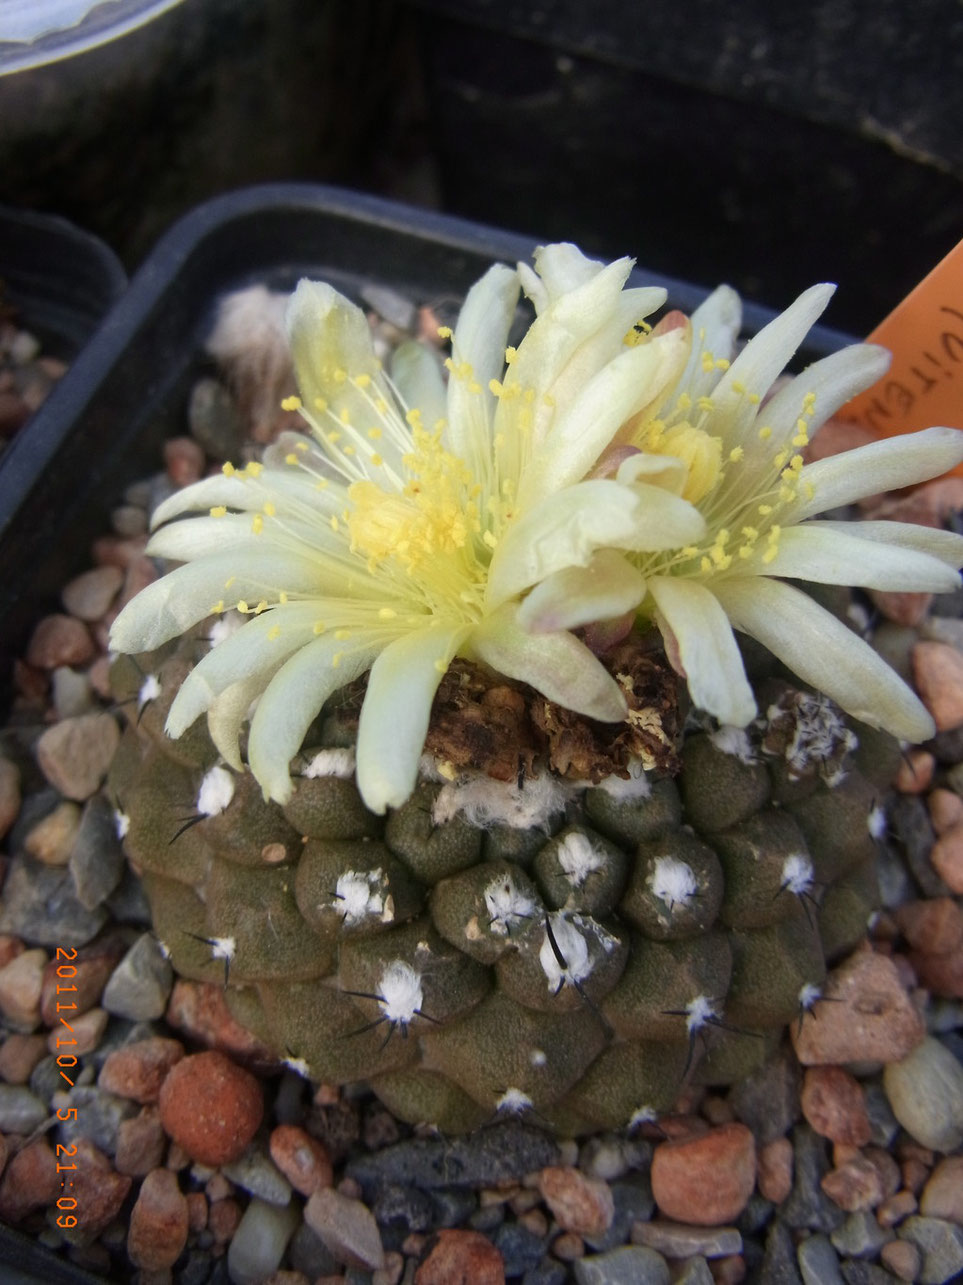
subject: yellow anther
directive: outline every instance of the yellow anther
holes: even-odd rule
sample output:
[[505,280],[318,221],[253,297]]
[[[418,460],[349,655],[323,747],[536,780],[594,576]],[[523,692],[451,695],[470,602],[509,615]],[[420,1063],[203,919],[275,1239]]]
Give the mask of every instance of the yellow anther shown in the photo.
[[757,528],[750,526],[743,526],[740,533],[749,540],[753,541],[757,539],[759,535],[759,532]]
[[422,417],[422,412],[418,407],[409,409],[405,416],[406,422],[412,427],[421,427]]
[[758,436],[761,441],[768,441],[772,435],[772,428],[768,426],[762,426],[758,431]]
[[222,466],[222,472],[225,476],[230,477],[235,476],[237,471],[231,462],[227,461]]
[[493,377],[489,382],[488,386],[493,395],[500,398],[504,392],[504,387],[502,383]]
[[379,608],[378,615],[381,620],[387,620],[396,618],[397,614],[394,609],[386,606]]
[[382,438],[383,432],[382,428],[376,426],[368,429],[367,434],[368,438],[374,441],[378,441]]
[[437,771],[443,778],[449,781],[454,781],[457,777],[457,772],[452,762],[447,760],[437,764]]
[[209,614],[222,614],[225,609],[224,599],[221,599],[212,605],[209,611]]
[[712,570],[712,563],[708,556],[702,556],[700,563],[700,568],[703,573],[710,573]]
[[678,398],[677,401],[676,406],[679,411],[683,413],[691,409],[692,403],[692,399],[688,393],[683,392]]
[[312,631],[315,636],[321,636],[326,630],[327,627],[324,621],[315,621],[312,627]]
[[341,423],[346,426],[350,426],[350,413],[348,407],[343,407],[339,413],[338,418]]
[[257,478],[263,470],[263,464],[257,461],[251,461],[246,467],[246,473],[253,478]]
[[383,459],[381,455],[373,452],[370,456],[370,461],[373,466],[380,467],[383,463]]
[[340,664],[344,653],[339,651],[335,653],[332,657],[331,664],[333,668],[337,668]]
[[761,399],[760,394],[751,391],[748,395],[748,401],[753,405],[758,405]]
[[807,480],[803,480],[803,489],[806,499],[810,501],[814,498],[814,488],[812,483]]
[[262,515],[258,513],[253,516],[251,528],[253,534],[260,535],[263,531],[263,519]]
[[382,397],[378,397],[374,403],[374,409],[378,414],[383,415],[387,412],[388,408],[387,401]]
[[802,470],[804,463],[803,455],[797,453],[790,459],[790,467],[794,473],[798,474]]
[[707,396],[702,396],[697,400],[697,405],[699,409],[707,413],[711,413],[714,409],[714,404],[711,398]]
[[314,409],[322,413],[326,412],[328,408],[328,403],[326,399],[320,396],[319,396],[314,399],[313,403]]
[[332,531],[338,532],[340,528],[339,520],[337,516],[332,514],[329,520]]
[[274,641],[281,635],[281,627],[275,624],[269,631],[267,636],[269,641]]
[[473,394],[477,394],[481,392],[481,385],[475,380],[473,379],[469,381],[467,387],[469,392]]
[[291,395],[282,399],[281,404],[281,409],[285,411],[292,412],[301,409],[302,403],[301,398],[295,395]]
[[356,377],[354,381],[355,385],[358,389],[365,389],[372,383],[371,376],[365,373],[362,373]]
[[784,466],[789,455],[788,450],[782,448],[773,458],[773,463],[775,467],[780,469]]
[[237,576],[230,576],[223,587],[227,590],[231,588],[236,581]]
[[289,452],[285,457],[285,463],[292,466],[297,466],[300,462],[296,452]]
[[336,431],[331,431],[325,434],[325,439],[329,444],[334,445],[341,440],[342,434]]
[[773,510],[772,506],[768,504],[760,504],[758,507],[758,511],[761,516],[767,516],[771,514]]
[[259,615],[268,609],[268,602],[262,598],[254,608],[254,614]]
[[709,372],[713,370],[715,364],[711,353],[707,352],[703,352],[701,355],[701,364],[704,372]]
[[352,630],[345,628],[337,629],[334,634],[335,640],[342,641],[349,639],[352,635]]
[[436,659],[434,662],[434,667],[436,671],[442,674],[447,673],[448,665],[443,659]]
[[717,358],[714,364],[715,368],[721,371],[725,371],[729,369],[731,363],[728,359],[722,358]]
[[219,506],[215,506],[210,509],[210,516],[214,518],[220,518],[225,516],[227,512],[226,506],[221,505]]
[[517,360],[517,349],[513,346],[508,346],[505,350],[505,358],[506,364],[511,365]]
[[682,548],[680,552],[683,557],[691,558],[696,556],[698,553],[698,547],[690,545]]
[[236,605],[236,609],[242,614],[248,614],[249,610],[248,603],[244,600],[239,600]]
[[746,390],[744,384],[740,381],[732,381],[731,387],[734,392],[740,395],[744,394]]
[[487,530],[483,533],[482,540],[491,549],[495,549],[498,543],[497,538],[493,535],[491,531]]
[[264,515],[270,517],[274,517],[276,513],[275,505],[271,501],[267,501],[263,507]]
[[356,453],[356,449],[353,445],[348,445],[343,448],[343,453],[347,456],[351,456]]
[[762,555],[762,560],[764,564],[769,564],[777,557],[777,547],[774,545],[770,545]]
[[453,333],[452,328],[446,325],[437,326],[437,334],[439,338],[447,340],[451,338]]
[[333,373],[333,377],[335,382],[340,384],[346,382],[348,376],[346,371],[341,368],[336,368]]
[[287,592],[282,590],[279,594],[279,602],[282,606],[287,603],[289,599],[289,596]]
[[737,446],[730,451],[729,456],[729,461],[735,463],[741,461],[744,456],[744,448],[741,446]]

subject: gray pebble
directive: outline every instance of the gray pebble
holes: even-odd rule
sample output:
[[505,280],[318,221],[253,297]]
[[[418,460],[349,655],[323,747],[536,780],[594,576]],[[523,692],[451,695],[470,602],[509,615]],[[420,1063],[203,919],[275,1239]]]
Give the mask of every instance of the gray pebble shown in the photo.
[[535,1170],[558,1163],[559,1149],[555,1141],[540,1130],[511,1120],[477,1132],[469,1137],[450,1140],[434,1139],[409,1139],[376,1153],[352,1159],[347,1166],[347,1175],[356,1179],[367,1194],[388,1183],[410,1184],[424,1190],[454,1186],[481,1187],[492,1186],[504,1179],[518,1179]]
[[142,507],[125,504],[114,509],[111,514],[111,525],[115,534],[126,539],[139,537],[147,532],[148,526],[148,520],[147,511]]
[[485,1233],[492,1232],[502,1224],[505,1218],[504,1206],[499,1203],[478,1207],[470,1216],[467,1221],[467,1225],[474,1230]]
[[[937,617],[958,618],[963,617],[963,591],[957,590],[950,593],[934,595],[930,609],[931,615]],[[955,529],[959,529],[954,520]]]
[[938,897],[947,895],[949,890],[944,882],[935,871],[930,861],[930,855],[935,837],[927,808],[922,798],[916,795],[894,794],[890,799],[887,811],[891,829],[902,847],[907,865],[920,888],[927,897]]
[[862,1260],[844,1260],[840,1266],[841,1274],[847,1285],[893,1285],[894,1277],[887,1271],[878,1265]]
[[288,1254],[292,1269],[303,1272],[313,1282],[317,1277],[336,1273],[338,1265],[334,1257],[318,1236],[303,1220],[296,1230],[290,1243]]
[[15,853],[23,850],[25,840],[32,829],[54,811],[62,801],[62,797],[58,791],[50,785],[43,788],[25,793],[22,799],[18,815],[9,832],[7,846],[10,852]]
[[797,1262],[795,1243],[789,1230],[782,1222],[776,1221],[772,1225],[766,1238],[765,1249],[761,1267],[761,1279],[769,1285],[803,1285]]
[[[34,1068],[30,1076],[29,1083],[30,1091],[42,1101],[49,1106],[55,1094],[69,1087],[64,1079],[53,1055],[49,1055],[41,1059]],[[68,1071],[65,1073],[76,1081],[75,1077]]]
[[207,1285],[210,1279],[212,1263],[210,1255],[203,1250],[189,1248],[183,1265],[179,1267],[174,1278],[176,1285]]
[[769,1223],[775,1208],[774,1203],[755,1192],[735,1221],[735,1226],[743,1236],[751,1236],[761,1231]]
[[[951,767],[963,761],[963,728],[958,727],[939,732],[927,743],[927,747],[940,765]],[[963,627],[963,620],[956,623]]]
[[681,1270],[674,1278],[673,1285],[713,1285],[713,1276],[706,1260],[700,1256],[693,1256],[681,1265]]
[[18,856],[12,860],[3,889],[3,898],[0,907],[0,932],[23,937],[38,945],[50,947],[63,946],[81,946],[93,939],[106,921],[107,913],[100,907],[88,911],[75,896],[71,875],[66,867],[48,867],[26,856]]
[[361,1201],[344,1196],[332,1188],[318,1188],[313,1192],[304,1208],[304,1219],[320,1237],[339,1261],[361,1264],[374,1271],[384,1265],[384,1252],[379,1230],[370,1209]]
[[641,1244],[653,1249],[670,1259],[681,1259],[696,1255],[709,1259],[742,1253],[743,1246],[742,1235],[733,1227],[705,1227],[691,1226],[660,1219],[653,1221],[641,1223],[633,1229],[632,1238],[634,1243]]
[[148,1020],[159,1017],[164,1013],[173,982],[172,969],[155,938],[149,933],[144,933],[137,940],[114,970],[103,992],[102,1006],[112,1013],[133,1020]]
[[86,675],[66,666],[60,666],[54,670],[51,676],[51,697],[55,713],[59,719],[76,717],[90,712],[95,705],[89,681]]
[[274,1119],[279,1124],[288,1124],[301,1125],[305,1117],[305,1079],[293,1071],[284,1071],[278,1083],[273,1108]]
[[958,1278],[963,1272],[963,1228],[944,1219],[914,1215],[904,1220],[897,1229],[897,1236],[916,1245],[923,1255],[922,1269],[918,1278],[922,1285],[941,1285],[945,1282]]
[[389,287],[374,283],[366,283],[361,289],[361,299],[386,321],[402,330],[410,330],[414,325],[416,314],[416,308],[412,300]]
[[645,1223],[652,1217],[654,1203],[648,1174],[640,1174],[635,1180],[610,1184],[614,1207],[613,1219],[608,1229],[599,1236],[586,1235],[585,1242],[596,1252],[604,1252],[628,1241],[634,1222]]
[[604,1134],[588,1139],[579,1149],[578,1168],[589,1177],[610,1182],[623,1176],[629,1168],[623,1140],[612,1134]]
[[125,865],[119,883],[104,903],[116,921],[124,924],[147,925],[151,924],[151,911],[141,879],[136,875],[129,865]]
[[430,1196],[414,1187],[393,1184],[382,1189],[371,1205],[372,1210],[386,1244],[391,1242],[391,1247],[399,1247],[401,1242],[411,1232],[423,1232],[433,1227],[435,1207]]
[[881,905],[887,909],[892,909],[918,897],[918,892],[911,876],[895,842],[885,837],[877,842],[877,858],[876,867]]
[[939,615],[931,615],[922,622],[919,628],[919,635],[922,640],[942,642],[963,652],[963,619],[946,617]]
[[893,1234],[889,1229],[882,1228],[871,1210],[863,1210],[850,1214],[842,1225],[830,1234],[830,1239],[833,1246],[844,1258],[867,1258],[876,1257],[883,1245],[893,1238]]
[[447,1228],[456,1227],[465,1222],[474,1211],[478,1202],[472,1190],[464,1188],[452,1187],[435,1189],[430,1194],[435,1209],[434,1222],[435,1227]]
[[0,1133],[29,1134],[46,1120],[48,1114],[45,1102],[27,1087],[0,1083]]
[[573,1263],[575,1279],[579,1285],[669,1285],[669,1270],[665,1259],[653,1250],[640,1246],[624,1246],[603,1254],[588,1256]]
[[506,1222],[495,1231],[492,1241],[503,1257],[506,1277],[518,1277],[528,1270],[536,1268],[544,1256],[546,1247],[544,1239],[538,1236],[522,1224],[515,1222]]
[[189,432],[207,454],[216,459],[235,459],[239,453],[245,436],[243,423],[230,392],[216,379],[208,377],[197,381],[191,392],[188,408]]
[[871,1136],[870,1140],[873,1145],[888,1149],[899,1131],[899,1123],[894,1116],[884,1089],[879,1081],[871,1081],[863,1084],[864,1102],[871,1129]]
[[838,1255],[827,1237],[820,1234],[814,1234],[801,1241],[797,1248],[797,1260],[804,1285],[843,1285],[843,1278],[840,1272]]
[[78,900],[88,911],[97,908],[117,886],[126,866],[124,854],[117,835],[113,807],[104,795],[98,794],[86,802],[69,861],[69,868]]
[[124,503],[147,510],[150,493],[150,478],[141,478],[128,485],[123,493]]
[[299,1210],[295,1203],[282,1207],[254,1199],[247,1206],[228,1248],[227,1264],[231,1285],[259,1285],[279,1268],[286,1248],[300,1220]]
[[845,1213],[827,1197],[820,1188],[820,1181],[830,1168],[827,1152],[827,1142],[807,1125],[798,1125],[793,1132],[794,1156],[794,1187],[789,1197],[783,1204],[780,1211],[780,1219],[791,1229],[829,1233],[841,1225],[845,1218]]
[[522,1285],[564,1285],[568,1277],[566,1266],[556,1260],[546,1259],[536,1267],[528,1270],[522,1278]]
[[76,1117],[59,1124],[59,1139],[67,1145],[78,1138],[87,1138],[106,1154],[112,1155],[116,1152],[118,1131],[122,1122],[139,1114],[141,1109],[139,1104],[94,1086],[78,1086],[63,1094],[54,1096],[53,1103],[55,1108],[65,1107],[77,1109]]
[[273,1162],[263,1144],[255,1139],[237,1161],[222,1166],[222,1171],[227,1178],[260,1200],[272,1205],[285,1206],[290,1200],[293,1188]]
[[802,1073],[796,1060],[789,1049],[784,1049],[734,1086],[728,1099],[738,1119],[752,1131],[758,1146],[763,1146],[785,1135],[801,1115],[800,1099]]
[[942,1042],[928,1035],[905,1059],[886,1065],[883,1077],[884,1088],[895,1116],[911,1136],[922,1145],[938,1151],[951,1152],[963,1142],[963,1066]]

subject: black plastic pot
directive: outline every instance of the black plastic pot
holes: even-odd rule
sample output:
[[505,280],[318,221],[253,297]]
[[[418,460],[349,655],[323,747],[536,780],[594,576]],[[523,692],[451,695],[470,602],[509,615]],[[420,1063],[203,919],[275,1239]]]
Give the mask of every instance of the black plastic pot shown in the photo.
[[[189,389],[203,362],[201,349],[219,296],[254,281],[290,289],[303,274],[326,279],[356,298],[366,282],[382,282],[417,300],[459,297],[496,260],[511,262],[529,255],[534,244],[526,238],[378,199],[320,186],[272,185],[243,190],[205,203],[173,227],[142,266],[125,295],[31,423],[0,460],[0,584],[0,662],[5,676],[39,614],[56,609],[60,588],[83,564],[90,541],[107,528],[107,516],[129,482],[158,468],[158,448],[165,437],[183,431]],[[706,293],[706,288],[636,269],[637,280],[666,286],[673,306],[692,309]],[[849,337],[817,326],[803,355],[811,358],[841,346]],[[752,332],[773,315],[768,309],[746,305],[746,326]]]

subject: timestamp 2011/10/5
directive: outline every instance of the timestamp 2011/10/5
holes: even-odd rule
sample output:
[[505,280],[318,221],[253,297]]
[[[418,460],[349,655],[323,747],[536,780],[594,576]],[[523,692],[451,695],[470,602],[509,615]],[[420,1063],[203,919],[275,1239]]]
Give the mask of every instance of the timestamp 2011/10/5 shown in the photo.
[[[78,1042],[69,1018],[76,1015],[78,987],[76,981],[78,970],[75,962],[78,955],[77,948],[57,946],[56,951],[56,1011],[59,1025],[54,1042],[56,1050],[56,1062],[61,1076],[70,1088],[74,1088],[78,1058],[75,1052],[66,1051],[76,1047]],[[63,1230],[77,1227],[77,1197],[67,1193],[74,1187],[74,1176],[78,1168],[76,1141],[68,1144],[57,1143],[55,1147],[57,1173],[61,1175],[61,1194],[56,1201],[57,1213],[55,1222]],[[76,1122],[78,1115],[75,1105],[57,1108],[56,1117],[60,1123]]]

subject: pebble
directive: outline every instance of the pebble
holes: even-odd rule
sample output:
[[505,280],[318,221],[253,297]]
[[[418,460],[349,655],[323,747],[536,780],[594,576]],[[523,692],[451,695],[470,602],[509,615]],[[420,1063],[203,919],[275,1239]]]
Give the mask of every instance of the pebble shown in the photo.
[[600,1235],[585,1235],[586,1242],[594,1252],[604,1252],[626,1242],[630,1237],[633,1224],[648,1221],[652,1216],[655,1207],[647,1172],[634,1180],[613,1183],[611,1187],[615,1210],[614,1216],[608,1230]]
[[879,612],[888,620],[900,626],[911,627],[919,625],[925,618],[933,600],[932,593],[909,591],[890,591],[871,589],[866,592]]
[[[370,1209],[359,1200],[347,1197],[330,1187],[321,1187],[313,1192],[304,1209],[304,1219],[339,1263],[373,1271],[384,1266],[384,1251],[379,1230]],[[439,1236],[452,1234],[442,1231]],[[464,1236],[473,1235],[466,1232],[460,1234]],[[451,1281],[460,1279],[452,1276]]]
[[35,1067],[44,1056],[47,1050],[46,1037],[42,1034],[9,1033],[0,1045],[0,1078],[9,1084],[22,1085],[27,1083]]
[[17,856],[10,862],[0,904],[0,933],[13,932],[47,947],[71,947],[84,945],[94,937],[107,919],[106,911],[101,907],[89,911],[77,900],[69,873],[63,869],[47,867],[26,856]]
[[831,1233],[830,1239],[835,1249],[844,1256],[858,1258],[875,1256],[883,1244],[892,1239],[892,1232],[880,1225],[873,1213],[864,1210],[851,1213],[839,1228]]
[[216,1243],[225,1245],[233,1237],[241,1220],[242,1214],[241,1208],[238,1202],[231,1198],[225,1198],[211,1203],[208,1213],[208,1228]]
[[213,459],[233,459],[239,454],[244,438],[243,424],[230,392],[216,378],[204,377],[194,384],[188,404],[188,422],[191,435]]
[[930,1035],[907,1057],[885,1066],[883,1081],[885,1090],[896,1118],[916,1141],[936,1151],[952,1151],[963,1142],[963,1068],[957,1058],[939,1041]]
[[601,1235],[610,1227],[614,1216],[614,1200],[608,1184],[585,1176],[576,1168],[568,1166],[556,1167],[543,1168],[538,1175],[538,1189],[561,1228],[579,1235]]
[[217,984],[192,981],[178,977],[172,989],[166,1015],[169,1024],[184,1033],[187,1038],[230,1054],[237,1054],[246,1061],[271,1066],[276,1065],[276,1057],[272,1050],[239,1024],[228,1009],[224,996],[224,987]]
[[33,1032],[40,1023],[40,1004],[44,973],[48,960],[47,952],[38,948],[22,952],[0,970],[0,1010],[8,1022],[16,1029],[25,1033]]
[[36,759],[47,780],[67,799],[83,802],[96,792],[105,777],[120,738],[119,728],[114,718],[107,713],[92,713],[60,721],[42,733],[35,746]]
[[98,621],[107,613],[120,589],[124,579],[122,570],[117,566],[105,565],[84,572],[69,581],[62,591],[61,599],[67,612],[78,619],[90,623]]
[[538,1235],[518,1222],[502,1224],[493,1235],[492,1242],[502,1258],[506,1277],[519,1277],[525,1272],[538,1266],[545,1254],[546,1241],[544,1235]]
[[913,901],[895,909],[894,918],[900,931],[912,947],[928,954],[943,955],[950,953],[963,942],[963,911],[951,897],[942,897],[934,899]]
[[52,670],[62,665],[83,666],[93,659],[96,651],[94,642],[86,626],[79,620],[67,615],[53,614],[41,619],[35,628],[28,644],[25,658],[28,665],[44,670]]
[[[76,1110],[76,1117],[59,1124],[59,1135],[64,1142],[86,1137],[107,1154],[115,1155],[121,1123],[136,1114],[136,1106],[129,1100],[106,1092],[92,1085],[79,1083],[67,1093],[58,1091],[53,1095],[52,1104],[56,1109],[71,1108]],[[65,1081],[61,1079],[61,1089]]]
[[744,1124],[734,1123],[710,1130],[702,1135],[665,1142],[655,1148],[651,1174],[654,1198],[661,1211],[669,1218],[685,1223],[715,1225],[731,1222],[745,1206],[754,1188],[756,1173],[755,1143],[751,1132]]
[[933,717],[938,731],[953,729],[963,724],[963,655],[947,643],[920,640],[912,649],[912,663],[914,682],[919,696]]
[[0,1132],[7,1134],[29,1135],[47,1119],[48,1112],[45,1103],[25,1086],[2,1084],[0,1088]]
[[173,972],[157,941],[150,932],[145,932],[137,939],[114,969],[105,987],[102,998],[103,1005],[110,1013],[135,1021],[156,1019],[164,1013],[173,983]]
[[332,1186],[333,1170],[330,1158],[323,1144],[297,1125],[281,1124],[272,1131],[269,1145],[271,1158],[288,1181],[301,1195],[310,1196],[316,1188]]
[[921,1214],[927,1217],[941,1218],[963,1226],[963,1155],[947,1156],[939,1162],[928,1179],[921,1193],[919,1205]]
[[232,1285],[267,1285],[267,1281],[294,1274],[278,1272],[288,1244],[300,1221],[300,1216],[296,1205],[281,1207],[254,1198],[247,1206],[232,1237],[227,1256],[227,1267]]
[[[95,1007],[75,1018],[65,1015],[71,1026],[71,1038],[77,1042],[70,1046],[70,1052],[82,1057],[98,1048],[107,1026],[109,1017],[105,1010]],[[64,1051],[57,1042],[64,1030],[59,1025],[48,1036],[48,1050],[55,1055]]]
[[939,1285],[957,1278],[963,1271],[963,1228],[944,1219],[911,1215],[901,1224],[897,1231],[898,1237],[913,1243],[922,1254],[922,1265],[918,1279],[924,1285]]
[[844,1279],[840,1273],[838,1256],[830,1241],[825,1235],[815,1234],[803,1239],[797,1247],[797,1262],[804,1285],[843,1285]]
[[760,1147],[785,1136],[799,1118],[802,1075],[798,1062],[789,1050],[784,1049],[736,1084],[730,1092],[729,1099],[738,1119],[750,1128]]
[[118,1172],[132,1176],[143,1177],[153,1169],[159,1168],[162,1163],[167,1144],[167,1138],[160,1120],[159,1110],[153,1106],[144,1108],[138,1115],[121,1121],[118,1127],[116,1148],[114,1160]]
[[928,790],[933,780],[936,766],[936,761],[933,754],[919,747],[911,747],[902,755],[894,784],[896,789],[905,794],[923,794]]
[[63,866],[67,864],[80,826],[81,810],[76,803],[64,800],[30,829],[24,840],[24,849],[31,856],[49,866]]
[[892,831],[903,851],[903,863],[925,895],[930,897],[944,895],[947,891],[946,886],[933,868],[930,858],[935,836],[927,808],[919,796],[897,795],[892,796],[887,811]]
[[924,1024],[891,959],[870,950],[859,950],[830,974],[824,987],[824,993],[831,1002],[817,1002],[805,1021],[791,1025],[791,1038],[799,1061],[804,1065],[841,1064],[864,1061],[892,1061],[906,1056],[925,1036]]
[[6,757],[0,757],[0,838],[6,835],[19,813],[21,805],[20,771],[16,764]]
[[860,1083],[842,1068],[834,1066],[815,1066],[807,1068],[804,1077],[801,1099],[803,1115],[814,1130],[831,1141],[859,1147],[870,1142],[871,1132]]
[[938,837],[931,850],[930,857],[933,868],[939,876],[954,893],[963,893],[963,822],[946,830]]
[[893,1156],[882,1148],[872,1146],[864,1149],[863,1156],[872,1163],[879,1173],[881,1178],[883,1198],[887,1198],[899,1190],[901,1183],[900,1167]]
[[669,1259],[681,1259],[699,1255],[708,1260],[741,1253],[743,1249],[743,1238],[735,1227],[698,1227],[659,1219],[648,1222],[636,1223],[632,1231],[632,1243],[643,1245],[655,1250]]
[[166,440],[163,446],[163,459],[170,480],[179,488],[199,480],[203,473],[206,461],[204,451],[197,442],[188,437],[176,437]]
[[829,1169],[826,1142],[807,1125],[798,1125],[793,1133],[794,1159],[794,1183],[791,1195],[781,1208],[780,1217],[790,1229],[831,1232],[844,1222],[844,1214],[823,1192],[820,1183]]
[[262,1119],[264,1107],[261,1086],[254,1076],[217,1051],[207,1051],[184,1058],[171,1069],[163,1083],[159,1097],[161,1120],[167,1132],[195,1160],[214,1166],[228,1163],[239,1158],[252,1139]]
[[57,1161],[53,1151],[45,1140],[37,1140],[10,1157],[0,1180],[0,1219],[15,1226],[34,1210],[52,1204],[61,1193],[61,1177],[57,1170]]
[[97,794],[86,802],[72,849],[69,855],[69,867],[77,898],[88,910],[92,910],[103,902],[119,884],[125,869],[125,856],[116,831],[116,823],[113,806],[104,794]]
[[918,1207],[917,1201],[912,1191],[902,1189],[881,1203],[875,1211],[877,1221],[881,1227],[890,1228],[895,1226],[911,1213],[915,1213]]
[[821,1179],[821,1187],[834,1203],[848,1212],[873,1208],[881,1202],[884,1196],[882,1179],[878,1168],[863,1156],[858,1155],[834,1168]]
[[[80,950],[66,966],[63,958],[54,957],[45,967],[41,998],[41,1015],[46,1026],[57,1026],[61,1013],[74,1011],[82,1013],[99,1003],[104,988],[114,968],[125,952],[124,944],[118,935],[112,935]],[[76,1009],[57,1008],[67,1004],[76,1004]],[[58,976],[58,968],[64,975]]]
[[255,1140],[246,1149],[239,1158],[222,1166],[223,1174],[237,1186],[267,1203],[282,1206],[287,1205],[291,1198],[292,1186],[271,1160],[265,1147],[259,1140]]
[[908,1240],[897,1240],[889,1242],[881,1248],[880,1257],[883,1266],[901,1280],[914,1281],[918,1278],[922,1264],[922,1256],[918,1247]]
[[791,1193],[793,1182],[793,1149],[791,1141],[784,1137],[774,1140],[759,1149],[757,1157],[757,1183],[760,1194],[775,1204],[781,1204]]
[[96,708],[91,691],[91,684],[87,674],[79,672],[67,666],[61,666],[53,671],[51,677],[51,699],[54,712],[58,719],[71,718],[89,713]]
[[185,1054],[184,1046],[177,1040],[160,1037],[130,1043],[109,1053],[103,1064],[98,1079],[98,1085],[104,1089],[144,1105],[158,1101],[161,1086],[169,1071]]
[[107,1157],[89,1139],[81,1138],[76,1141],[76,1150],[69,1163],[61,1156],[60,1164],[74,1163],[78,1166],[74,1172],[60,1171],[72,1184],[64,1193],[77,1200],[75,1210],[78,1221],[75,1229],[67,1230],[67,1239],[84,1245],[100,1234],[118,1215],[131,1188],[131,1179],[116,1172]]
[[176,1175],[164,1168],[157,1168],[148,1173],[144,1178],[130,1216],[127,1244],[128,1253],[135,1266],[147,1271],[158,1271],[172,1267],[186,1245],[189,1226],[188,1208],[186,1199],[180,1190]]
[[931,791],[927,798],[927,805],[934,829],[937,835],[957,824],[963,822],[963,799],[951,789],[938,788]]
[[429,1195],[410,1186],[392,1185],[383,1188],[373,1202],[371,1208],[383,1238],[387,1237],[393,1244],[401,1244],[409,1234],[430,1230],[434,1225],[434,1204]]
[[660,1253],[643,1246],[624,1246],[599,1255],[594,1255],[578,1260],[573,1267],[575,1279],[578,1285],[668,1285],[670,1278],[668,1265]]

